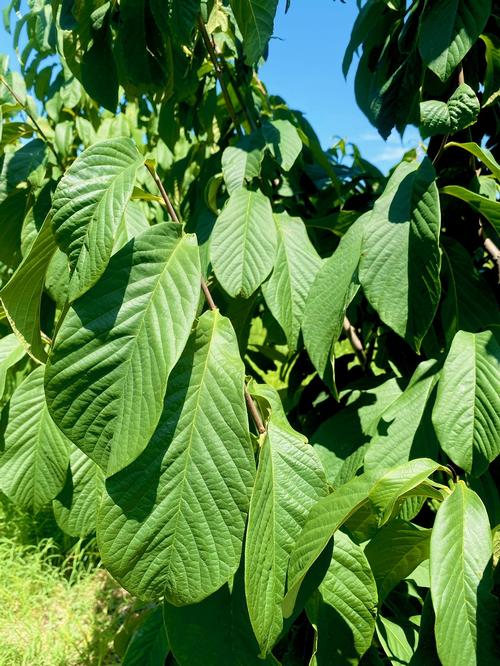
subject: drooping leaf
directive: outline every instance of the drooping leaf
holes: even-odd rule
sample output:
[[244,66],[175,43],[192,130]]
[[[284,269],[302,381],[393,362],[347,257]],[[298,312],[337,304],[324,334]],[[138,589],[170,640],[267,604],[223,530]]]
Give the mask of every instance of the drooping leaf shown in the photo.
[[257,62],[264,52],[266,48],[273,31],[274,18],[279,0],[230,0],[230,4],[243,38],[243,47],[247,62],[250,66]]
[[418,565],[429,557],[430,530],[420,528],[413,524],[399,519],[395,519],[386,525],[370,540],[365,549],[365,554],[368,559],[376,581],[378,590],[379,602],[382,603],[396,584],[411,574]]
[[168,654],[170,650],[163,619],[163,610],[162,606],[158,606],[146,613],[139,626],[132,636],[122,661],[122,666],[164,666]]
[[351,540],[347,535],[340,531],[335,534],[332,560],[317,593],[306,606],[309,619],[318,629],[318,642],[315,655],[317,666],[330,665],[333,659],[336,666],[357,665],[361,657],[370,647],[375,629],[375,622],[377,603],[377,590],[373,574],[362,548]]
[[274,215],[277,231],[278,243],[274,268],[269,279],[262,286],[263,295],[271,312],[282,328],[286,335],[290,350],[296,350],[305,307],[310,287],[321,265],[320,258],[308,237],[305,225],[300,218],[292,217],[285,213]]
[[212,593],[232,577],[239,564],[245,524],[254,472],[253,454],[250,443],[243,391],[244,369],[239,354],[235,335],[229,320],[210,310],[200,318],[184,352],[169,379],[162,417],[155,433],[144,452],[127,468],[108,479],[98,524],[98,539],[103,560],[113,576],[140,597],[159,597],[165,592],[166,599],[175,604],[195,603]]
[[39,367],[30,374],[16,390],[11,398],[8,423],[5,435],[5,450],[0,457],[0,488],[11,500],[22,507],[31,508],[36,512],[57,495],[63,486],[68,464],[69,443],[53,422],[47,410],[43,387],[44,367]]
[[459,481],[451,494],[442,504],[437,513],[431,537],[430,550],[431,592],[436,619],[435,631],[438,654],[443,666],[451,666],[460,663],[475,665],[494,663],[496,659],[493,644],[496,639],[495,623],[498,612],[498,602],[490,593],[492,580],[489,565],[492,554],[492,541],[487,512],[478,495],[466,487],[464,481]]
[[461,84],[455,91],[447,102],[432,100],[428,100],[420,103],[420,129],[423,137],[429,137],[438,134],[446,135],[455,133],[469,126],[475,122],[480,110],[480,105],[476,95],[471,87],[466,84]]
[[500,454],[500,346],[494,334],[490,330],[475,334],[460,330],[455,336],[443,367],[432,416],[433,423],[442,448],[455,464],[475,476],[480,476],[487,468],[489,463]]
[[48,405],[54,419],[63,432],[107,473],[112,474],[133,461],[146,446],[157,425],[162,409],[163,397],[169,374],[185,346],[200,298],[200,270],[197,246],[193,235],[184,235],[181,226],[173,223],[166,223],[152,227],[131,241],[113,256],[107,269],[97,284],[71,307],[60,328],[47,365],[46,390]]
[[6,381],[7,371],[19,361],[25,354],[25,350],[16,335],[10,334],[0,338],[0,402],[2,399]]
[[391,404],[387,408],[382,414],[377,425],[377,433],[373,438],[366,452],[365,459],[365,470],[387,470],[410,459],[423,457],[436,458],[438,451],[438,442],[431,423],[432,395],[439,378],[438,363],[432,359],[419,364],[405,390],[400,397]]
[[108,139],[93,145],[81,153],[62,178],[54,194],[52,212],[53,227],[58,245],[70,257],[71,277],[69,298],[72,302],[95,284],[104,271],[111,255],[115,234],[133,190],[136,172],[144,161],[131,138]]
[[439,190],[443,193],[457,198],[465,202],[471,207],[487,219],[489,223],[493,226],[497,233],[500,233],[500,203],[489,198],[458,185],[448,185]]
[[381,475],[375,472],[370,474],[365,473],[354,478],[326,497],[320,500],[314,505],[296,542],[291,555],[288,572],[288,590],[285,600],[286,612],[291,612],[301,583],[308,570],[324,549],[333,535],[359,508],[366,504],[380,527],[389,520],[401,498],[415,490],[423,494],[427,492],[427,488],[417,489],[435,471],[443,468],[437,463],[428,459],[416,459],[398,466]]
[[363,224],[367,217],[363,216],[353,224],[342,238],[333,255],[324,262],[311,286],[308,294],[303,317],[303,332],[305,345],[311,359],[320,376],[330,388],[333,388],[334,377],[333,364],[333,346],[342,332],[346,309],[360,287],[357,278],[357,271],[360,258],[363,229]]
[[254,192],[241,188],[233,191],[223,210],[217,219],[210,241],[210,255],[216,277],[226,292],[233,297],[240,295],[247,299],[254,292],[271,272],[275,260],[277,236],[276,228],[269,199],[260,192]]
[[41,337],[41,324],[40,320],[41,298],[45,283],[45,277],[48,267],[57,247],[51,225],[51,218],[47,216],[30,250],[12,277],[0,292],[0,299],[12,327],[28,353],[37,361],[44,362],[47,356]]
[[249,181],[260,174],[261,163],[263,158],[263,151],[257,140],[252,136],[245,136],[240,139],[236,145],[227,147],[223,153],[221,162],[223,176],[229,195],[235,190],[243,186]]
[[483,163],[492,173],[500,181],[500,166],[489,149],[485,147],[480,147],[477,143],[473,142],[458,143],[453,141],[446,144],[445,148],[456,147],[463,149],[473,155]]
[[58,496],[54,499],[53,504],[54,515],[59,526],[64,532],[72,536],[83,538],[96,529],[97,513],[104,487],[104,477],[102,469],[73,444],[69,459],[70,464],[67,473],[65,484]]
[[427,6],[422,17],[418,39],[419,51],[426,65],[443,81],[447,80],[466,55],[483,30],[491,11],[491,0],[437,0]]
[[263,654],[269,652],[282,630],[283,622],[281,606],[284,596],[287,569],[290,553],[311,508],[327,491],[326,481],[322,467],[314,449],[308,444],[306,439],[290,426],[283,412],[278,394],[267,385],[254,385],[254,393],[267,400],[271,407],[266,436],[260,449],[258,467],[250,504],[245,551],[245,589],[251,624]]
[[421,342],[432,321],[440,296],[439,270],[441,261],[438,243],[441,216],[434,169],[430,161],[426,157],[421,164],[414,162],[402,162],[393,173],[382,195],[377,201],[371,215],[364,224],[364,236],[359,271],[360,282],[369,301],[386,324],[418,350]]
[[278,119],[264,124],[262,130],[263,135],[267,145],[275,159],[280,164],[284,171],[289,171],[292,167],[301,152],[302,146],[302,141],[297,130],[290,121]]

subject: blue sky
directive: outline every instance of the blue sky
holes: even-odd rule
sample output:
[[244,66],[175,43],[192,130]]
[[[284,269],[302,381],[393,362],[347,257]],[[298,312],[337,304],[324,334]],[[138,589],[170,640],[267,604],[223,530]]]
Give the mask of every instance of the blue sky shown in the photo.
[[[280,0],[275,23],[274,36],[270,43],[268,60],[259,73],[271,93],[281,95],[290,106],[304,112],[318,134],[323,146],[327,148],[335,141],[335,137],[341,137],[358,144],[364,157],[375,163],[384,171],[397,162],[405,150],[418,144],[419,140],[418,133],[414,128],[407,128],[403,143],[395,132],[385,143],[359,109],[354,98],[354,86],[355,60],[347,81],[342,76],[341,66],[343,56],[357,12],[356,0],[346,0],[345,4],[337,0],[292,0],[288,14],[284,12],[285,0]],[[13,65],[16,59],[11,47],[11,39],[0,22],[0,52],[9,54]],[[5,0],[0,0],[0,6],[5,6]]]

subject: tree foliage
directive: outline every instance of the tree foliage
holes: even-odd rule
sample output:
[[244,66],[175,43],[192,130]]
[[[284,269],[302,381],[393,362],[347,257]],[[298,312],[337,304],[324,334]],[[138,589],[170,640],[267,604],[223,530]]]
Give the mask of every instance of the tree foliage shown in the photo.
[[150,603],[127,648],[123,663],[248,666],[252,664],[481,664],[497,662],[499,497],[495,477],[500,444],[500,320],[495,293],[499,277],[500,8],[496,0],[370,1],[361,4],[344,60],[346,75],[357,53],[355,88],[358,104],[383,137],[414,124],[428,143],[408,152],[386,177],[343,140],[325,151],[303,115],[268,93],[257,72],[272,34],[277,0],[206,0],[32,1],[22,15],[19,0],[12,0],[3,17],[20,52],[21,74],[0,62],[0,488],[12,501],[36,511],[51,501],[59,526],[74,538],[96,532],[103,565],[129,591]]

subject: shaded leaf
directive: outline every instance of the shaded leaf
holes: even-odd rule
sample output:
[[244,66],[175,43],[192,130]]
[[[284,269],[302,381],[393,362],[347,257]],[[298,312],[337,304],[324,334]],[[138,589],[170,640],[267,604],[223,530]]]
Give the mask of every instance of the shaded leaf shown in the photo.
[[247,63],[251,65],[257,62],[264,52],[266,48],[273,31],[274,18],[279,0],[230,0],[230,4],[243,38],[243,47]]

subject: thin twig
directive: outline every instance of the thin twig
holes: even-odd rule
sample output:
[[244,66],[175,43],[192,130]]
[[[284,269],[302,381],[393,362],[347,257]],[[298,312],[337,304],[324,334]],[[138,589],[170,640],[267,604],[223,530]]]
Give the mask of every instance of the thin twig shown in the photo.
[[213,47],[219,61],[231,84],[250,127],[253,132],[257,130],[257,125],[251,114],[249,109],[247,106],[231,70],[228,66],[223,54],[218,50],[212,39]]
[[37,132],[43,139],[55,157],[58,165],[63,172],[65,170],[64,165],[60,157],[55,150],[52,144],[48,139],[43,130],[40,126],[37,121],[28,108],[21,100],[4,78],[4,77],[0,75],[0,83],[3,83],[10,93],[14,98],[18,104],[22,107],[24,111],[30,119],[35,127]]
[[353,348],[360,362],[363,369],[365,369],[366,365],[366,353],[362,343],[354,328],[347,317],[344,317],[343,328],[350,341],[351,345]]
[[198,23],[203,40],[213,65],[216,76],[220,84],[225,103],[232,120],[234,126],[241,137],[242,134],[241,126],[238,120],[237,115],[229,95],[228,89],[224,80],[223,73],[212,43],[209,36],[204,23],[201,17],[198,17]]
[[[245,384],[244,389],[244,394],[248,409],[257,430],[262,435],[266,430],[256,405]],[[164,200],[170,216],[175,223],[181,223],[171,203],[167,193],[153,166],[147,163],[146,166],[154,179]],[[201,280],[201,287],[209,308],[213,311],[218,309],[205,280],[202,275]]]
[[161,194],[166,206],[168,212],[171,219],[176,223],[180,223],[179,219],[172,205],[168,195],[164,187],[162,182],[158,176],[155,169],[150,163],[146,162],[146,167],[153,178]]

